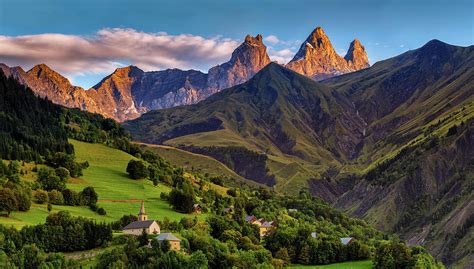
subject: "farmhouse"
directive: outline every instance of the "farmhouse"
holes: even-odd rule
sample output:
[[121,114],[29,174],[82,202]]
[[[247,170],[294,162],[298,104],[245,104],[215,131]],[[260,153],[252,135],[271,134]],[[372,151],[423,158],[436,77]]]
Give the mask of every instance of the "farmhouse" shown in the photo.
[[160,245],[165,241],[168,241],[170,244],[170,250],[179,251],[180,251],[180,242],[182,241],[171,233],[163,233],[156,237]]
[[253,215],[251,216],[247,215],[245,218],[245,220],[246,222],[251,224],[256,225],[259,227],[259,231],[260,237],[263,237],[274,231],[276,227],[276,223],[273,221],[267,221],[262,218],[258,219]]
[[267,235],[275,230],[276,226],[274,221],[263,221],[259,228],[260,237],[263,237]]
[[160,227],[158,223],[154,220],[148,220],[148,217],[145,211],[144,202],[142,201],[141,207],[138,216],[138,220],[131,223],[124,227],[123,230],[124,233],[138,236],[142,234],[144,229],[147,234],[160,234]]

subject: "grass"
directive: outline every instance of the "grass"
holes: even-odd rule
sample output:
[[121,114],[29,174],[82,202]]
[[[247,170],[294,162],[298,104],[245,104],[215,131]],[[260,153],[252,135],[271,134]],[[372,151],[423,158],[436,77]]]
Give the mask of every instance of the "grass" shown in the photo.
[[139,144],[155,152],[173,164],[183,168],[185,171],[192,172],[197,172],[201,174],[205,174],[207,173],[214,176],[222,176],[233,179],[242,180],[246,180],[241,176],[239,175],[222,163],[215,159],[211,157],[199,154],[194,153],[169,146],[148,144]]
[[[170,188],[162,184],[155,186],[148,180],[133,180],[128,177],[125,171],[128,161],[135,158],[127,153],[99,144],[92,144],[73,140],[69,140],[74,146],[76,157],[78,161],[88,161],[90,166],[82,172],[85,174],[79,179],[71,179],[68,184],[68,188],[79,191],[88,186],[94,187],[99,196],[98,205],[106,210],[107,216],[102,216],[94,212],[87,207],[67,206],[61,206],[53,205],[53,213],[62,210],[68,211],[74,216],[81,216],[95,219],[99,221],[113,222],[126,214],[131,214],[136,215],[139,211],[141,200],[145,200],[145,206],[149,219],[153,219],[161,221],[166,217],[171,220],[179,220],[184,217],[192,217],[195,215],[189,214],[184,214],[174,211],[167,202],[160,199],[161,192],[169,192]],[[18,228],[28,225],[43,223],[48,214],[46,205],[33,204],[31,208],[28,212],[12,212],[10,217],[0,217],[0,224],[11,225]],[[199,218],[205,217],[205,214],[199,214]]]
[[298,269],[311,269],[363,269],[369,269],[373,267],[372,261],[368,260],[364,260],[366,261],[354,261],[338,263],[323,265],[293,265],[289,266],[289,268]]

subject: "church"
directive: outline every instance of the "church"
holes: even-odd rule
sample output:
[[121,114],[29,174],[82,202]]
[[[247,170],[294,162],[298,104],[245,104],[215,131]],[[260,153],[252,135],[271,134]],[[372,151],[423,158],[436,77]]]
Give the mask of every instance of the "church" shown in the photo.
[[144,201],[142,201],[140,210],[138,216],[138,220],[133,222],[129,224],[123,228],[123,233],[133,235],[140,236],[143,232],[143,230],[145,230],[147,234],[160,234],[160,227],[158,223],[154,220],[148,220],[148,217],[145,211]]

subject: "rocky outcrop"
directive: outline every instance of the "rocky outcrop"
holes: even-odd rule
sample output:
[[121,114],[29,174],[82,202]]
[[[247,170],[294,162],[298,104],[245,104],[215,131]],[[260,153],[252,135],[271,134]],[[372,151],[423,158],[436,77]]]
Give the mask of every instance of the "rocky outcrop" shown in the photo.
[[254,37],[247,35],[244,42],[233,52],[230,60],[223,64],[211,68],[208,73],[208,84],[211,89],[224,89],[245,82],[252,77],[265,66],[270,63],[270,59],[267,53],[266,48],[262,41],[262,36],[258,35]]
[[317,27],[308,37],[302,45],[297,53],[291,61],[286,66],[286,67],[306,76],[310,77],[316,80],[320,80],[342,74],[359,70],[369,66],[368,59],[365,49],[357,39],[352,42],[347,54],[344,58],[337,54],[329,39],[321,27]]

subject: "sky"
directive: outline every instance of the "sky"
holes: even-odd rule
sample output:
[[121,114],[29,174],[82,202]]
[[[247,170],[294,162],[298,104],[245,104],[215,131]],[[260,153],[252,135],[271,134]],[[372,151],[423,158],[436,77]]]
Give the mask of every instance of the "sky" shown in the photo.
[[25,71],[39,63],[45,63],[71,80],[72,84],[88,88],[94,85],[117,68],[133,64],[146,71],[161,70],[169,68],[196,69],[205,72],[211,67],[229,60],[232,52],[243,40],[246,34],[262,34],[271,59],[283,63],[291,60],[301,44],[315,27],[322,26],[338,53],[343,57],[354,38],[358,38],[365,47],[371,63],[395,56],[409,50],[418,48],[432,39],[437,39],[453,45],[466,46],[474,44],[474,1],[470,0],[324,0],[301,1],[293,0],[220,0],[216,1],[202,0],[176,0],[172,1],[142,0],[127,1],[123,0],[0,0],[0,61],[10,66],[21,66]]

